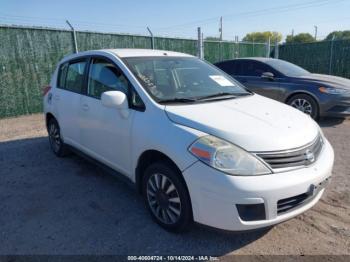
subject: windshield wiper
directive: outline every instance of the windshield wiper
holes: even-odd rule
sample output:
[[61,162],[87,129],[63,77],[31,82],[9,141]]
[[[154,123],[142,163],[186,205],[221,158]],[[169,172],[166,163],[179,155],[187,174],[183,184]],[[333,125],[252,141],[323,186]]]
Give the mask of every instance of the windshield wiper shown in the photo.
[[167,99],[161,100],[158,102],[162,104],[165,103],[193,103],[197,101],[197,99],[185,98],[173,98],[171,99]]
[[236,94],[228,92],[220,92],[222,93],[218,93],[210,95],[204,96],[197,98],[197,100],[205,100],[215,98],[221,98],[219,97],[228,98],[232,98],[242,95],[240,94]]
[[192,98],[176,98],[166,99],[158,101],[158,102],[162,104],[165,103],[194,103],[199,101],[212,100],[220,98],[221,99],[225,99],[234,98],[240,96],[249,95],[249,93],[236,93],[238,94],[227,92],[220,92],[222,93],[218,93],[210,95]]

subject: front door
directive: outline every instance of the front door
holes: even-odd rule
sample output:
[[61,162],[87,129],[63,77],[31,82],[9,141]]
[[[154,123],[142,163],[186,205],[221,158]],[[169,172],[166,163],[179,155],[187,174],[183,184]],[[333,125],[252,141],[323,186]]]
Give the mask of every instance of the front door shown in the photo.
[[[248,60],[240,62],[239,75],[235,76],[234,77],[250,90],[258,94],[277,100],[282,100],[284,92],[280,84],[281,79],[279,77],[278,73],[270,67],[258,61]],[[272,79],[262,77],[262,73],[269,72],[274,74],[274,78],[270,78]]]
[[109,166],[125,174],[130,173],[130,157],[131,137],[130,132],[135,110],[130,110],[130,114],[126,117],[121,115],[118,109],[114,108],[108,108],[102,105],[101,100],[101,96],[103,92],[108,91],[115,90],[123,92],[128,96],[130,91],[130,83],[118,67],[112,61],[102,58],[91,58],[87,80],[87,86],[86,95],[81,95],[80,108],[80,130],[82,146],[87,153],[97,159]]

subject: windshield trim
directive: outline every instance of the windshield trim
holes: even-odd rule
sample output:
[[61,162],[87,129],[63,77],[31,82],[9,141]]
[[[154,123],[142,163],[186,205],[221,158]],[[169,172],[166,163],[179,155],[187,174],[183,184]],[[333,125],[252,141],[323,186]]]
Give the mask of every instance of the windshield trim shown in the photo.
[[[146,88],[141,84],[141,80],[134,72],[128,61],[129,58],[135,59],[139,59],[146,58],[150,59],[155,58],[153,59],[165,57],[170,58],[192,59],[196,59],[196,57],[192,57],[172,56],[137,56],[133,57],[126,57],[120,58],[125,65],[126,65],[128,69],[138,82],[141,88],[150,96],[152,100],[161,105],[169,104],[167,103],[162,103],[162,99],[160,99],[154,95]],[[249,90],[231,76],[226,73],[219,68],[205,60],[200,60],[203,62],[217,70],[223,75],[234,82],[237,86],[246,92],[246,95],[242,95],[243,93],[239,95],[236,97],[228,97],[230,98],[225,97],[224,99],[231,99],[245,97],[254,94],[254,93]],[[222,98],[218,97],[219,98],[197,101],[195,101],[187,103],[180,102],[176,103],[171,103],[174,104],[182,104],[180,105],[199,103],[213,102],[214,101],[223,100]],[[196,99],[196,97],[188,97],[188,99]]]

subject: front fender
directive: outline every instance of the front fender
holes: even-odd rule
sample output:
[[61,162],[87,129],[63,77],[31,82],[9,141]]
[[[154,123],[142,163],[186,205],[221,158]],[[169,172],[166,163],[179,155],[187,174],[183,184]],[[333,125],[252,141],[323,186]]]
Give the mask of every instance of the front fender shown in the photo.
[[194,163],[198,159],[188,152],[188,147],[199,137],[206,135],[206,134],[195,129],[174,123],[168,118],[164,110],[158,110],[147,114],[135,114],[134,125],[132,129],[131,154],[132,154],[131,179],[132,181],[136,181],[136,170],[139,158],[145,151],[154,150],[161,152],[172,160],[176,165],[182,171]]

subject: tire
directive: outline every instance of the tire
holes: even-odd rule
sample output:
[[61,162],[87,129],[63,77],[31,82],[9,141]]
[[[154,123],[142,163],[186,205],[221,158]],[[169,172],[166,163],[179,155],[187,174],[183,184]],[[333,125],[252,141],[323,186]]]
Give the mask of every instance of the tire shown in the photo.
[[48,125],[48,130],[49,140],[50,146],[55,155],[59,157],[63,157],[67,155],[69,151],[67,146],[63,141],[60,134],[60,129],[57,121],[53,118],[49,120]]
[[298,94],[293,96],[288,100],[287,104],[309,115],[314,119],[317,120],[319,117],[319,107],[317,102],[310,95],[304,94]]
[[192,215],[192,209],[190,199],[185,182],[183,181],[179,172],[173,164],[166,162],[157,162],[150,165],[145,171],[142,181],[142,190],[145,204],[155,222],[157,223],[166,230],[172,232],[180,232],[187,231],[193,220]]

